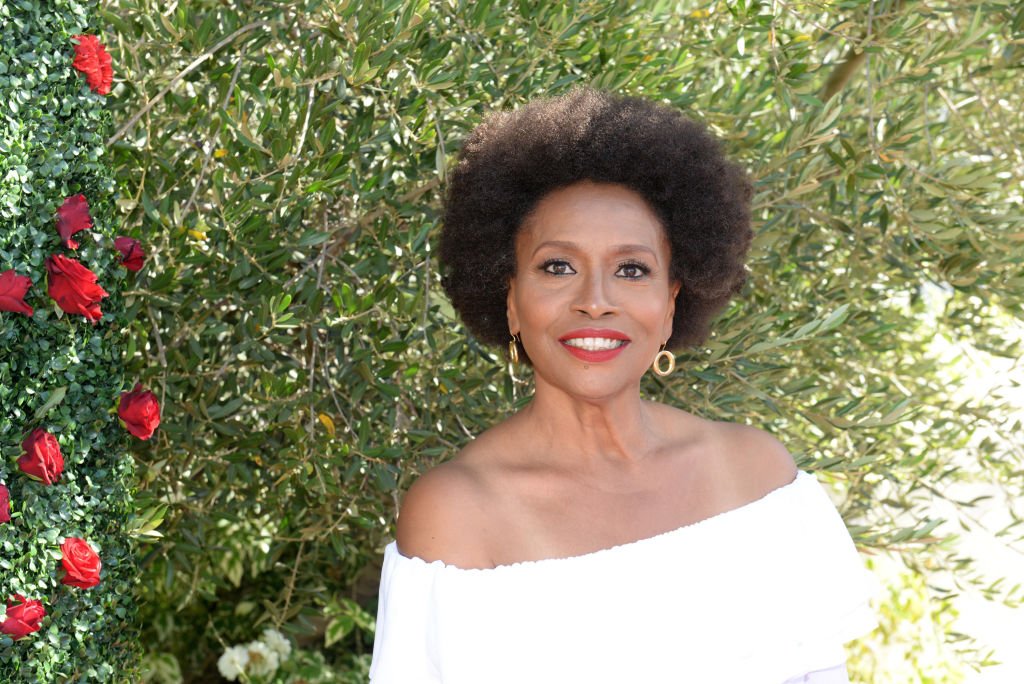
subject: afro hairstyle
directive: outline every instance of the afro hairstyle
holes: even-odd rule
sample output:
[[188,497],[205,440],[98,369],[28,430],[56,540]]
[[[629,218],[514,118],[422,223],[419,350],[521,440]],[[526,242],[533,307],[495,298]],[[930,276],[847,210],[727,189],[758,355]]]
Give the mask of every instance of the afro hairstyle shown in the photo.
[[[585,179],[623,185],[643,196],[660,219],[671,248],[670,279],[681,284],[667,348],[696,347],[708,338],[712,320],[748,280],[745,261],[753,236],[750,221],[751,182],[742,167],[726,158],[718,141],[703,125],[688,119],[672,107],[639,97],[623,96],[580,85],[562,96],[537,99],[513,111],[492,111],[467,137],[450,175],[444,202],[440,248],[443,287],[470,332],[482,342],[504,346],[511,339],[505,310],[509,283],[516,271],[515,236],[540,199],[552,191]],[[519,358],[530,362],[520,343]]]

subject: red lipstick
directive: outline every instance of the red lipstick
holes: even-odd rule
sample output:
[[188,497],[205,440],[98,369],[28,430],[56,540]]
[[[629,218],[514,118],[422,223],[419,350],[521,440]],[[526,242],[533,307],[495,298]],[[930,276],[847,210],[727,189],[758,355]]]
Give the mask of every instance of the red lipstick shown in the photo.
[[[631,341],[629,337],[620,331],[609,329],[586,328],[572,331],[559,338],[565,349],[574,356],[584,361],[591,362],[599,362],[611,360],[624,350]],[[581,338],[598,338],[622,340],[626,343],[613,349],[599,350],[588,350],[566,344],[567,340]]]

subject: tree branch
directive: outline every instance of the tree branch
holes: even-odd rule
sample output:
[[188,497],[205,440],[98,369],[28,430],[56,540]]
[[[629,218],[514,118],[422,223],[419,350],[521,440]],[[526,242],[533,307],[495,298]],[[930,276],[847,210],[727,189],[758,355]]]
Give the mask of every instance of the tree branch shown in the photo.
[[189,73],[195,69],[221,49],[235,40],[238,36],[258,28],[266,28],[270,25],[266,22],[261,21],[251,23],[238,29],[197,58],[183,70],[177,74],[165,88],[158,93],[156,97],[149,101],[114,133],[106,142],[107,148],[118,140],[130,129]]

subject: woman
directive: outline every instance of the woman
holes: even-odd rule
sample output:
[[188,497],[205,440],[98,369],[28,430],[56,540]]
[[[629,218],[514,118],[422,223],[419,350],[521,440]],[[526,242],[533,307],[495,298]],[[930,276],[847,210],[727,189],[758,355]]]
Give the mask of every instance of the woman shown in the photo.
[[507,343],[511,361],[534,366],[535,393],[530,404],[480,435],[452,459],[419,477],[402,500],[395,541],[385,551],[371,681],[375,684],[469,684],[575,682],[826,683],[847,681],[843,643],[874,628],[869,579],[839,514],[813,475],[799,470],[783,444],[758,428],[716,421],[640,398],[640,379],[649,367],[665,375],[675,365],[670,350],[706,340],[710,321],[744,285],[750,241],[750,182],[704,129],[663,104],[581,88],[559,98],[538,100],[513,112],[494,112],[469,136],[449,182],[441,247],[445,289],[469,330],[484,342]]

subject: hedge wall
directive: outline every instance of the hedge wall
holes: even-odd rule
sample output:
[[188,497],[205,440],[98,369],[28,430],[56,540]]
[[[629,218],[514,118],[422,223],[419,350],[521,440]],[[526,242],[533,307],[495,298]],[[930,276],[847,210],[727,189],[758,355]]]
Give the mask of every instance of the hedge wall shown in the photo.
[[[136,243],[119,236],[114,207],[114,184],[104,142],[112,121],[105,107],[110,73],[96,38],[94,2],[26,0],[0,4],[0,326],[0,522],[0,636],[0,682],[106,681],[116,677],[131,678],[137,670],[139,643],[134,592],[139,573],[132,542],[134,462],[127,450],[130,438],[118,418],[128,416],[122,395],[134,385],[123,371],[131,300],[123,295],[140,255]],[[135,259],[125,264],[122,246],[136,245]]]

